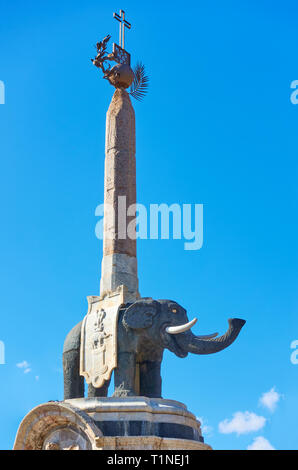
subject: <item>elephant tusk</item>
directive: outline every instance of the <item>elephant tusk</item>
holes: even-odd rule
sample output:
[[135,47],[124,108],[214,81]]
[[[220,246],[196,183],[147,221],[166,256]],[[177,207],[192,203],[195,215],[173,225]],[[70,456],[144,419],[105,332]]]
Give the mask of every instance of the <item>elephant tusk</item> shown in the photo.
[[209,340],[207,339],[212,339],[218,336],[218,333],[213,333],[215,334],[205,335],[196,335],[196,338],[201,339],[202,339],[205,340],[203,339]]
[[192,328],[193,325],[197,322],[197,318],[194,318],[192,321],[186,324],[181,325],[177,326],[173,326],[167,327],[165,331],[169,334],[177,334],[185,332]]

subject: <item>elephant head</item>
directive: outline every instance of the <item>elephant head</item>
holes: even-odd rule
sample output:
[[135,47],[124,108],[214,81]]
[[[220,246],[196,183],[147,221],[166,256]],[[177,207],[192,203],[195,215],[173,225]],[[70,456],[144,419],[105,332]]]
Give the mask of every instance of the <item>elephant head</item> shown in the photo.
[[138,300],[127,308],[123,317],[123,323],[126,328],[138,330],[139,334],[144,336],[157,347],[162,348],[166,348],[173,352],[179,357],[186,357],[189,353],[200,354],[210,354],[218,352],[228,347],[234,342],[245,323],[245,320],[234,318],[228,320],[229,324],[229,328],[225,334],[220,336],[216,333],[210,335],[198,336],[194,335],[191,331],[192,326],[196,323],[197,319],[190,321],[187,316],[186,310],[176,302],[169,300],[161,300],[155,301],[150,298],[144,298]]

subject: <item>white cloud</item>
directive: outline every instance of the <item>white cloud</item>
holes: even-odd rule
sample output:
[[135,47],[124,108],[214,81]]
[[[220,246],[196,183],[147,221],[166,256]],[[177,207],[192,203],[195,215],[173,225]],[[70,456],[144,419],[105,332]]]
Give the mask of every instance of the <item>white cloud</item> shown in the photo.
[[266,422],[266,418],[259,416],[254,413],[246,411],[247,412],[237,412],[233,414],[233,418],[230,420],[226,419],[219,423],[219,432],[225,434],[229,434],[234,432],[238,435],[257,431],[263,428]]
[[30,364],[27,361],[23,360],[25,361],[16,364],[17,367],[21,369],[23,369],[24,374],[27,374],[31,372]]
[[16,364],[17,367],[21,369],[23,369],[24,373],[25,374],[29,374],[27,373],[31,372],[30,364],[26,361],[24,360],[25,361]]
[[29,363],[26,361],[22,361],[24,362],[18,363],[15,365],[19,368],[23,368],[25,369],[29,367]]
[[267,392],[262,395],[259,401],[261,405],[267,408],[272,412],[274,412],[276,408],[277,404],[281,397],[281,393],[280,395],[275,389],[275,387],[274,387],[269,391]]
[[205,436],[210,436],[212,434],[213,430],[212,426],[209,426],[206,421],[205,418],[199,417],[196,418],[201,422],[201,427],[202,435]]
[[254,438],[252,445],[251,443],[247,448],[247,450],[275,450],[275,449],[267,439],[261,436]]

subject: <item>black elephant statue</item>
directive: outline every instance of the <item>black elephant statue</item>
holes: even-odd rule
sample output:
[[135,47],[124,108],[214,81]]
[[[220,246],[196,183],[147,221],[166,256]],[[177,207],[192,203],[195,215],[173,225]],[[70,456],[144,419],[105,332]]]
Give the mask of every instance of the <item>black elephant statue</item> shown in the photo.
[[[186,310],[176,302],[169,300],[154,300],[150,298],[141,298],[133,303],[120,307],[118,319],[117,344],[118,348],[117,359],[117,367],[114,371],[115,392],[113,396],[143,396],[155,398],[161,398],[161,376],[160,372],[164,349],[168,349],[181,358],[187,357],[188,352],[201,355],[216,353],[226,348],[234,342],[246,320],[235,318],[229,320],[229,328],[224,335],[218,337],[217,333],[206,336],[196,336],[191,331],[191,327],[196,323],[196,319],[189,321]],[[84,396],[84,378],[79,375],[81,334],[81,322],[73,328],[66,338],[64,345],[63,356],[64,384],[64,399],[79,398]],[[88,397],[102,397],[107,396],[110,381],[106,381],[101,388],[96,388],[89,384],[88,391]]]

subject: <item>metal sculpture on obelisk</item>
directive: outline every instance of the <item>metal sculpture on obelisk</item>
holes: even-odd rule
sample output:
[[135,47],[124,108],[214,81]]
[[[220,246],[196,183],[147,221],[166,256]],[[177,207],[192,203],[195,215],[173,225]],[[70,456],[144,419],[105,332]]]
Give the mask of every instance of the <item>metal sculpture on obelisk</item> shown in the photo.
[[[100,287],[100,296],[88,296],[88,312],[84,319],[70,331],[65,340],[63,352],[64,387],[64,402],[42,404],[25,417],[19,429],[15,445],[16,449],[210,449],[204,442],[199,422],[182,403],[162,398],[161,364],[164,350],[168,349],[182,359],[190,353],[201,355],[216,353],[228,347],[234,342],[246,321],[236,318],[229,319],[229,327],[226,334],[194,335],[191,330],[197,319],[189,321],[186,310],[175,301],[139,297],[136,245],[136,171],[135,114],[129,96],[141,99],[146,90],[148,79],[141,63],[132,71],[130,54],[124,48],[125,28],[132,28],[125,18],[125,14],[122,10],[113,16],[120,22],[120,36],[119,45],[113,44],[113,52],[107,53],[110,35],[96,44],[97,54],[92,62],[115,89],[107,114],[106,125],[105,177],[104,190],[104,227],[102,267]],[[114,372],[114,392],[112,397],[107,398],[112,372]],[[84,378],[88,385],[88,399],[84,392]],[[117,62],[112,68],[111,62]]]

